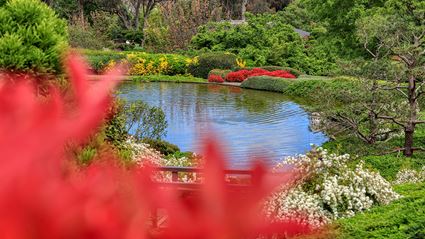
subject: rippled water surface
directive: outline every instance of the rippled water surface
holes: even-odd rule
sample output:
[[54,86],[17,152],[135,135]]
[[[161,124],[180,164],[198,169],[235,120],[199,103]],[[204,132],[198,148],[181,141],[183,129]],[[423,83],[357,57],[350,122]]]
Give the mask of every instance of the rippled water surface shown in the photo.
[[310,144],[320,145],[328,139],[322,132],[311,132],[309,115],[297,104],[290,101],[279,93],[266,92],[214,85],[165,83],[125,83],[120,88],[120,96],[128,101],[141,100],[151,105],[161,107],[166,114],[168,124],[166,140],[179,146],[182,151],[200,152],[200,139],[207,136],[209,131],[213,130],[219,136],[223,147],[230,159],[230,168],[246,168],[250,163],[250,158],[254,155],[267,155],[271,164],[285,156],[300,154],[310,149]]

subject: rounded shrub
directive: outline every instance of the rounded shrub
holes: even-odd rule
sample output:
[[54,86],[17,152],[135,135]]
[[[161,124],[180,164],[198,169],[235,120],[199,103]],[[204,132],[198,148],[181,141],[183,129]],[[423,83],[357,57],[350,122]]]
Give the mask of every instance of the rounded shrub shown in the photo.
[[214,69],[222,69],[226,70],[231,69],[237,66],[237,56],[233,54],[229,53],[205,53],[207,54],[200,55],[197,62],[190,65],[188,70],[193,76],[202,78],[207,79],[210,71]]
[[39,0],[10,0],[3,3],[0,7],[0,69],[11,71],[26,71],[47,72],[52,73],[60,71],[61,67],[61,55],[67,47],[67,26],[65,21],[58,18],[53,10]]

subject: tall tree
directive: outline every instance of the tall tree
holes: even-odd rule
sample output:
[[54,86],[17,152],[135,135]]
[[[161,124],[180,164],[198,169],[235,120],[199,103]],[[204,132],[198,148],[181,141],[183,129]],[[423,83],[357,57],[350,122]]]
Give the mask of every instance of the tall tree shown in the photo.
[[[403,128],[405,137],[403,151],[405,156],[412,156],[414,151],[418,149],[414,147],[414,136],[417,125],[425,123],[418,115],[419,109],[419,100],[425,93],[425,2],[418,0],[401,1],[395,0],[391,0],[386,3],[384,8],[378,8],[377,10],[371,11],[363,18],[357,22],[357,26],[360,39],[367,51],[375,57],[377,57],[376,52],[384,53],[387,52],[394,60],[392,68],[392,80],[385,85],[385,90],[392,90],[404,98],[405,111],[397,111],[391,115],[379,116],[382,119],[389,120]],[[384,61],[387,54],[381,54]]]

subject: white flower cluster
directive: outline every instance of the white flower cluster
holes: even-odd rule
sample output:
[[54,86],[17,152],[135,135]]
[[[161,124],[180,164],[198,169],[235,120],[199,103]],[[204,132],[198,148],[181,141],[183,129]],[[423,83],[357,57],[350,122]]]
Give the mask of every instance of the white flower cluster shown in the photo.
[[321,201],[320,196],[316,194],[310,194],[303,191],[301,187],[297,187],[288,191],[284,190],[274,194],[265,204],[266,214],[270,217],[277,218],[278,220],[293,219],[295,218],[299,220],[299,222],[314,226],[315,227],[319,227],[330,222],[328,212],[324,210]]
[[128,138],[126,142],[127,143],[127,147],[129,148],[131,152],[131,156],[132,160],[138,164],[142,165],[147,162],[149,162],[159,166],[162,165],[163,161],[163,155],[159,152],[151,148],[148,144],[140,143],[136,142],[133,138]]
[[403,169],[398,172],[396,176],[396,178],[393,182],[395,185],[407,183],[416,183],[425,181],[425,166],[419,171],[411,169]]
[[340,155],[330,154],[325,150],[321,148],[317,148],[306,155],[288,158],[277,166],[277,170],[294,166],[302,172],[303,178],[296,189],[292,190],[284,190],[274,195],[266,204],[266,208],[269,215],[273,214],[283,219],[288,216],[292,216],[296,213],[302,213],[311,225],[320,226],[332,220],[340,218],[353,216],[356,212],[360,212],[368,209],[375,204],[387,204],[400,197],[392,188],[390,183],[383,178],[380,174],[367,169],[360,162],[355,168],[351,168],[348,163],[350,159],[349,155]]

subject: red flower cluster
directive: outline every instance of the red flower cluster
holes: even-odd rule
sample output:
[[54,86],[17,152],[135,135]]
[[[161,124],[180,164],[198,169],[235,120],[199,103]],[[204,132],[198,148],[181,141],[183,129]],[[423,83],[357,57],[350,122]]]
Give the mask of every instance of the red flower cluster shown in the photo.
[[224,80],[221,76],[213,74],[211,74],[210,76],[209,74],[208,81],[209,82],[223,83],[224,81]]
[[226,77],[226,80],[230,82],[242,82],[248,78],[248,77],[257,76],[267,76],[285,78],[295,79],[297,77],[296,76],[286,71],[282,70],[270,71],[259,68],[255,68],[251,70],[241,70],[234,72],[228,73]]
[[[68,62],[73,94],[72,104],[61,95],[57,89],[53,89],[46,98],[41,99],[35,95],[33,87],[27,82],[0,82],[0,238],[11,239],[43,238],[48,239],[86,238],[113,239],[117,238],[134,239],[177,239],[258,238],[262,236],[279,235],[287,236],[309,232],[309,227],[297,223],[295,219],[281,222],[272,222],[264,217],[259,206],[264,198],[282,183],[289,185],[297,174],[291,171],[278,176],[267,172],[262,164],[257,164],[252,170],[251,184],[243,190],[237,190],[225,182],[224,169],[225,159],[213,142],[209,141],[204,152],[206,169],[201,172],[205,181],[199,185],[197,193],[190,197],[183,197],[175,186],[164,187],[153,181],[156,170],[147,166],[143,168],[124,169],[106,161],[100,165],[93,165],[88,168],[75,170],[64,150],[68,142],[82,143],[92,131],[99,126],[110,104],[109,94],[116,82],[117,74],[108,74],[103,80],[91,87],[87,84],[84,65],[79,58],[72,57]],[[166,224],[158,228],[152,227],[152,212],[161,209],[159,215],[166,216]]]

